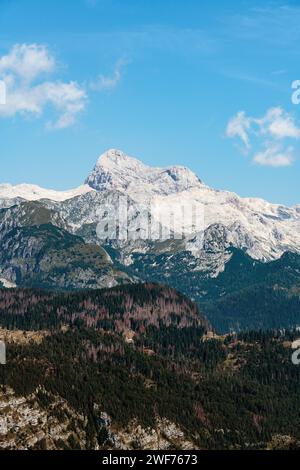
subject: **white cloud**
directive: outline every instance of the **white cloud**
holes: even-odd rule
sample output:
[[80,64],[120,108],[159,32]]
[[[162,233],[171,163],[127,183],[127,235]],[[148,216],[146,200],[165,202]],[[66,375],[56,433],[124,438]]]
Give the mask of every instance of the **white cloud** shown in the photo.
[[18,114],[26,116],[31,116],[40,117],[49,105],[58,115],[57,119],[54,123],[49,123],[48,126],[54,129],[60,129],[68,127],[75,123],[78,113],[82,112],[85,108],[87,95],[85,91],[78,83],[71,81],[67,83],[60,81],[49,81],[45,80],[45,75],[55,72],[57,65],[55,60],[46,46],[34,44],[23,44],[14,46],[7,55],[0,57],[0,77],[6,84],[7,91],[6,96],[6,104],[0,107],[0,117],[12,117]]
[[231,138],[238,137],[242,140],[246,147],[249,148],[250,146],[248,134],[249,131],[251,126],[251,119],[247,118],[244,111],[240,111],[242,112],[237,113],[237,115],[230,120],[227,126],[226,133],[227,137]]
[[280,107],[275,107],[269,109],[264,117],[260,119],[254,121],[260,126],[260,130],[262,134],[269,134],[276,138],[276,139],[293,138],[297,139],[300,138],[300,129],[296,126],[294,118]]
[[0,57],[0,74],[2,75],[14,78],[14,76],[26,81],[31,82],[41,74],[52,72],[55,68],[55,61],[45,46],[34,44],[26,45],[28,44],[16,44],[7,55]]
[[300,129],[297,125],[293,116],[280,107],[274,107],[267,110],[264,116],[260,118],[250,117],[246,116],[245,112],[238,112],[237,115],[230,119],[226,131],[226,136],[230,138],[234,138],[238,137],[243,143],[246,149],[249,150],[252,144],[252,140],[262,139],[263,150],[256,153],[253,158],[254,162],[261,165],[266,165],[275,167],[290,166],[294,160],[294,148],[285,144],[286,139],[300,139]]
[[294,160],[294,148],[290,146],[289,148],[284,149],[279,145],[270,144],[265,150],[256,154],[253,159],[255,163],[263,166],[280,167],[290,166]]
[[90,88],[95,91],[100,91],[108,89],[112,89],[116,87],[119,83],[122,77],[122,71],[123,67],[127,65],[128,61],[124,59],[120,59],[116,62],[113,73],[111,76],[107,76],[101,75],[96,80],[91,82],[90,84]]

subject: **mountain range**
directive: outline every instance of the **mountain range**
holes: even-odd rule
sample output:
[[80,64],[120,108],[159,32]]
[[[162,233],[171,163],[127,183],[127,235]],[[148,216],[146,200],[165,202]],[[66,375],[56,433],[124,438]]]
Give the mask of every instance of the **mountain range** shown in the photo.
[[18,186],[0,185],[0,338],[6,345],[6,365],[0,368],[0,449],[81,449],[114,450],[161,449],[169,452],[202,449],[299,449],[299,369],[292,361],[292,348],[299,335],[300,315],[300,244],[299,233],[300,207],[289,208],[257,199],[240,198],[236,194],[209,188],[192,172],[185,167],[152,168],[118,150],[110,150],[100,157],[90,174],[79,188],[59,192],[24,184]]
[[[170,285],[197,301],[214,326],[222,330],[248,328],[287,327],[300,325],[300,316],[296,313],[299,301],[298,285],[300,277],[300,206],[288,207],[255,198],[242,198],[234,193],[209,188],[191,171],[184,167],[152,168],[118,150],[112,149],[101,155],[92,171],[79,188],[60,192],[24,184],[17,186],[0,184],[0,282],[5,286],[39,287],[64,290],[88,288],[110,287],[122,283],[135,283],[141,281],[153,281]],[[128,221],[127,232],[131,237],[100,237],[97,228],[104,220],[107,226],[119,211],[120,198],[126,196]],[[180,237],[182,220],[170,217],[169,210],[178,210],[178,206],[195,207],[202,212],[201,227],[196,228],[190,220],[185,225],[184,236]],[[159,233],[169,233],[168,237],[155,239],[147,237],[146,228],[151,218],[159,227]],[[248,300],[256,297],[258,290],[265,302],[251,302],[258,307],[250,314]],[[281,312],[274,311],[275,299]],[[155,206],[154,215],[150,213],[150,206]]]
[[[90,175],[86,178],[85,183],[77,189],[59,192],[45,189],[32,185],[11,186],[6,184],[0,186],[0,203],[2,207],[7,207],[21,201],[46,200],[56,202],[56,208],[62,202],[62,209],[72,207],[72,200],[76,197],[76,203],[80,206],[79,213],[81,217],[83,208],[87,217],[75,224],[75,229],[87,223],[96,222],[93,210],[98,201],[97,196],[101,195],[100,204],[103,200],[103,196],[113,192],[124,193],[135,202],[147,204],[150,198],[159,204],[164,203],[171,205],[179,202],[183,204],[201,204],[204,208],[204,230],[215,224],[223,226],[222,242],[244,249],[254,258],[265,260],[277,259],[285,251],[299,251],[300,241],[299,229],[300,217],[300,206],[288,207],[278,204],[272,204],[258,198],[241,198],[234,193],[212,189],[207,186],[191,171],[184,167],[176,166],[163,169],[159,168],[152,168],[118,150],[112,149],[101,155]],[[197,251],[194,238],[187,239],[187,246],[191,250]],[[93,206],[87,211],[91,198],[95,198]],[[71,214],[69,222],[74,223]]]

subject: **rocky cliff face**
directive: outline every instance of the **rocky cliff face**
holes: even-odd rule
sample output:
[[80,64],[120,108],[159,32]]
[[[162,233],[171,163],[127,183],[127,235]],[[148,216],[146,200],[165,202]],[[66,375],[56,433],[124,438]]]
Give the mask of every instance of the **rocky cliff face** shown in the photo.
[[114,267],[109,255],[99,245],[87,244],[82,239],[51,224],[29,226],[12,228],[2,232],[1,240],[0,261],[1,277],[12,284],[59,289],[67,289],[110,287],[125,282],[131,282],[129,275]]
[[191,188],[201,186],[201,182],[197,176],[191,171],[185,167],[177,166],[166,168],[154,168],[146,165],[134,158],[126,155],[123,151],[112,149],[100,156],[93,170],[84,183],[98,191],[110,191],[108,190],[125,191],[132,195],[139,196],[142,194],[150,196],[153,195],[167,195],[191,189]]
[[22,396],[16,396],[12,388],[6,387],[0,390],[0,450],[26,450],[30,449],[45,450],[58,450],[70,448],[75,444],[80,448],[84,448],[86,443],[85,436],[85,421],[84,417],[71,408],[65,400],[48,392],[44,389],[39,387],[33,393],[26,397]]
[[[180,205],[187,207],[194,206],[203,212],[202,232],[213,226],[219,226],[224,238],[224,242],[238,248],[245,249],[253,258],[265,260],[277,259],[286,251],[300,251],[300,211],[298,206],[289,208],[279,204],[271,204],[261,199],[249,198],[241,198],[232,192],[215,190],[207,186],[191,171],[184,167],[152,168],[118,150],[112,149],[101,155],[90,175],[86,179],[85,185],[80,190],[64,192],[60,195],[41,191],[27,191],[25,199],[40,200],[45,206],[55,208],[56,212],[64,219],[65,224],[75,230],[83,229],[87,224],[97,224],[99,220],[99,208],[108,203],[112,211],[117,210],[117,196],[123,194],[129,198],[129,205],[139,204],[148,207],[150,203],[155,204],[158,209],[156,215],[168,229],[171,222],[166,210]],[[3,185],[0,192],[0,206],[9,206],[9,200],[18,205],[24,197],[24,187],[17,188],[12,192],[10,187]],[[201,248],[193,242],[196,234],[189,226],[185,237],[188,241],[185,247],[196,256]],[[114,202],[110,199],[114,193]]]
[[[72,409],[65,400],[48,392],[43,388],[37,388],[34,393],[26,397],[22,396],[16,396],[11,388],[0,391],[0,450],[59,450],[86,449],[87,420],[84,416]],[[176,424],[166,419],[157,418],[155,425],[151,427],[143,427],[134,419],[123,428],[114,423],[105,411],[101,411],[96,405],[95,411],[99,424],[100,442],[94,441],[92,447],[96,450],[102,449],[121,450],[130,450],[134,449],[149,450],[196,449],[195,445]]]

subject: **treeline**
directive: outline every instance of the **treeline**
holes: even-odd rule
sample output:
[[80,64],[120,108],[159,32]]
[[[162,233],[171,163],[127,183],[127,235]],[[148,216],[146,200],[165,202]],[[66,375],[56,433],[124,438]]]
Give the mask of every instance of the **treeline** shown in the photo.
[[200,314],[196,305],[186,297],[171,288],[148,283],[144,284],[126,285],[108,289],[64,293],[46,292],[37,290],[25,289],[0,290],[0,325],[9,329],[37,330],[46,329],[54,330],[63,325],[82,325],[99,329],[113,329],[120,331],[131,329],[138,331],[146,326],[153,325],[157,327],[161,324],[169,325],[174,324],[178,328],[184,328],[188,326],[201,326],[208,328],[208,323]]

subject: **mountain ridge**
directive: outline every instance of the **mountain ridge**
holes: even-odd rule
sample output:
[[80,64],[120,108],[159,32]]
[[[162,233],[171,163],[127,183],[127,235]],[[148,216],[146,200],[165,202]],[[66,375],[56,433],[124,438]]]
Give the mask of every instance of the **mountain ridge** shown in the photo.
[[[22,202],[24,198],[38,200],[49,206],[53,203],[58,211],[63,211],[68,224],[76,230],[87,222],[80,221],[81,213],[85,213],[89,224],[96,224],[100,221],[96,209],[105,203],[104,199],[112,192],[125,195],[131,200],[130,204],[141,204],[146,207],[153,202],[158,208],[158,217],[163,220],[167,228],[171,224],[165,213],[165,207],[175,208],[179,205],[186,207],[193,205],[204,213],[203,232],[216,224],[223,228],[224,245],[231,245],[246,250],[251,257],[267,261],[278,258],[286,251],[300,252],[300,206],[289,207],[278,204],[272,204],[257,198],[241,198],[237,195],[228,191],[215,190],[207,186],[191,171],[184,167],[176,166],[165,168],[152,168],[116,149],[111,149],[100,156],[94,168],[82,186],[74,190],[53,194],[47,190],[25,187],[25,193],[21,191],[22,186],[11,191],[11,186],[0,185],[0,207],[8,207]],[[202,256],[200,238],[188,226],[186,248],[197,257]],[[112,211],[117,210],[118,201],[114,200]],[[90,198],[91,193],[103,195],[99,198]],[[68,207],[73,208],[70,214]],[[73,218],[77,220],[75,227]]]
[[198,177],[190,170],[182,166],[173,166],[165,168],[151,167],[117,149],[110,149],[99,157],[95,166],[91,173],[84,183],[90,185],[94,190],[102,191],[114,189],[117,190],[130,190],[137,194],[137,186],[139,191],[143,185],[143,190],[151,194],[170,194],[179,192],[202,184]]

